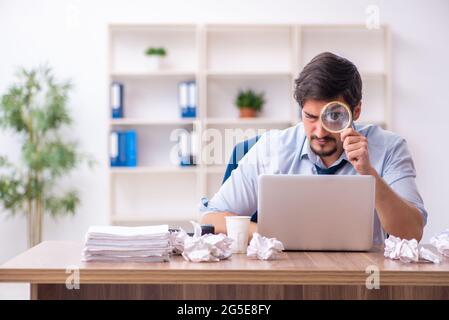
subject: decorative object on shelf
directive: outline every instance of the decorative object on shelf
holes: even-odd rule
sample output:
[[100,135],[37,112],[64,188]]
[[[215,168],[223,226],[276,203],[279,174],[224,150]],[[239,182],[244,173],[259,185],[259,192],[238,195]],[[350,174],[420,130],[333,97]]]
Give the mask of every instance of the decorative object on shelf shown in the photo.
[[185,81],[178,84],[178,100],[179,106],[181,113],[182,118],[196,118],[197,101],[196,86],[196,81]]
[[162,58],[166,56],[167,54],[166,50],[162,47],[149,47],[145,52],[145,53],[148,57],[148,64],[151,71],[156,71],[160,69],[161,67]]
[[0,107],[0,124],[3,128],[16,133],[20,139],[21,161],[10,161],[4,156],[0,156],[0,203],[4,209],[12,214],[22,213],[26,215],[28,226],[28,246],[33,247],[42,241],[43,215],[47,213],[54,217],[66,214],[74,215],[80,202],[76,189],[64,191],[58,187],[58,180],[68,174],[82,163],[87,162],[91,168],[95,162],[87,155],[79,152],[76,142],[65,141],[62,136],[62,130],[71,124],[72,120],[67,107],[68,96],[71,86],[69,82],[56,81],[50,67],[45,66],[30,70],[21,69],[18,74],[18,81],[11,86],[1,98]]
[[197,143],[197,137],[195,131],[189,132],[186,131],[178,136],[178,144],[179,166],[189,166],[196,165]]
[[121,83],[115,81],[111,83],[110,92],[110,96],[111,114],[112,118],[116,119],[117,118],[123,118],[124,116],[124,85]]
[[240,109],[240,118],[248,118],[255,117],[257,113],[261,111],[263,106],[265,102],[264,93],[257,93],[250,89],[246,90],[240,90],[238,95],[235,101],[236,106]]
[[110,167],[137,167],[137,134],[136,130],[131,130],[121,131],[117,130],[110,133]]

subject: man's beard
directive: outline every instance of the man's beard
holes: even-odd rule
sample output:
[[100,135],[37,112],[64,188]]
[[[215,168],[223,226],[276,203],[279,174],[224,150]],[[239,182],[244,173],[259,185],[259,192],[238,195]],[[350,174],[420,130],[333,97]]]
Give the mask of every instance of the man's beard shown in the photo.
[[321,157],[328,157],[334,154],[338,150],[337,147],[335,138],[331,137],[326,137],[321,139],[325,139],[328,141],[335,141],[334,148],[333,148],[327,151],[323,150],[316,150],[313,146],[312,142],[314,141],[312,140],[318,139],[318,137],[314,135],[310,137],[310,147],[313,152],[317,155]]

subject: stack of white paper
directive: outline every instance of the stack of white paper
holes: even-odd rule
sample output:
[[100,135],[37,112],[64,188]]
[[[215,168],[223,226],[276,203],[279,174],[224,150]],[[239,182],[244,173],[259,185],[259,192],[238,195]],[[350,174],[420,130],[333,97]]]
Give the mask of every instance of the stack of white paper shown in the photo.
[[94,226],[90,227],[86,236],[86,240],[85,247],[83,251],[83,261],[128,262],[161,262],[169,260],[169,255],[171,251],[170,236],[168,225],[157,225],[155,226],[129,227],[111,226]]

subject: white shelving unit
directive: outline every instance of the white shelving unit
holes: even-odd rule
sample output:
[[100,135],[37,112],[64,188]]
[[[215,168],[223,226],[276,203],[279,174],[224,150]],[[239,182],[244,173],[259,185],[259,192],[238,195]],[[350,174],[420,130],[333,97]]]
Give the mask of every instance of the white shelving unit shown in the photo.
[[[391,39],[389,29],[384,26],[377,30],[368,30],[362,25],[252,25],[244,24],[170,25],[115,25],[109,26],[109,65],[108,82],[119,81],[125,85],[125,117],[121,119],[110,119],[109,129],[132,128],[138,131],[138,168],[110,168],[110,220],[112,224],[133,225],[164,222],[183,226],[186,221],[199,218],[197,206],[202,195],[210,197],[219,189],[233,145],[242,140],[250,138],[264,130],[286,128],[299,122],[299,109],[293,98],[294,80],[304,65],[315,55],[324,51],[331,51],[346,57],[357,65],[363,77],[362,122],[375,123],[387,128],[391,127],[391,78],[390,63]],[[181,167],[173,163],[175,141],[172,134],[176,130],[196,131],[198,138],[199,153],[198,164],[192,167]],[[253,119],[240,119],[234,103],[238,90],[248,88],[265,93],[266,103],[260,115]],[[181,119],[177,100],[178,82],[195,79],[197,86],[197,117],[193,119]],[[167,49],[168,54],[160,71],[149,71],[144,53],[147,46],[161,46]],[[212,142],[225,132],[231,132],[231,139],[224,142],[220,148],[210,149]]]
[[349,59],[356,64],[362,77],[363,85],[362,112],[359,122],[379,124],[386,128],[391,128],[391,37],[389,28],[386,26],[382,26],[378,29],[368,29],[364,26],[352,25],[310,25],[301,27],[302,46],[300,44],[301,68],[314,56],[323,51],[331,51]]

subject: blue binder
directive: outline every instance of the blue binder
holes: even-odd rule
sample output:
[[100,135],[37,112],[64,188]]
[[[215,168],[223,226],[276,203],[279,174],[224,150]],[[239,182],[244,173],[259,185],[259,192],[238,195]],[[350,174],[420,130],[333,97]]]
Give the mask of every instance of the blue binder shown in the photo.
[[122,83],[116,82],[112,82],[111,85],[110,99],[112,115],[112,118],[123,118],[124,114],[124,87]]
[[118,132],[118,141],[119,149],[118,147],[119,153],[118,167],[119,166],[125,166],[127,165],[126,146],[126,133],[124,132]]
[[137,140],[137,134],[136,130],[129,130],[125,131],[112,131],[110,138],[110,167],[136,167],[138,163]]
[[195,118],[196,116],[197,99],[196,90],[196,85],[195,81],[189,81],[185,82],[180,82],[178,86],[178,101],[181,113],[181,118]]
[[187,108],[188,117],[193,118],[197,117],[196,116],[197,102],[196,86],[196,82],[195,81],[192,81],[188,82],[188,110]]
[[125,151],[126,155],[126,166],[131,167],[136,167],[137,165],[137,132],[134,130],[129,130],[125,133],[126,139],[126,147]]
[[120,165],[119,158],[119,133],[116,131],[112,131],[110,134],[110,165],[111,167],[115,167]]

